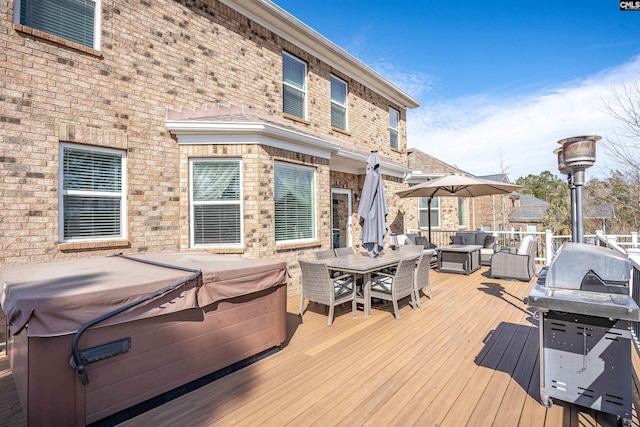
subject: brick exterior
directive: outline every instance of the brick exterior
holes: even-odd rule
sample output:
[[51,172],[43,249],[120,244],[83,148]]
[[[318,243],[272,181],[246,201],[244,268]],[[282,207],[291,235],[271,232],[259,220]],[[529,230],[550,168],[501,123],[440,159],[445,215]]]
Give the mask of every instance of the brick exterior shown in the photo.
[[[286,260],[292,276],[288,293],[299,293],[298,258],[311,259],[313,251],[331,247],[330,187],[361,189],[364,175],[332,172],[327,159],[256,144],[179,145],[165,125],[167,108],[179,109],[221,104],[241,105],[267,115],[282,118],[282,50],[289,52],[308,62],[308,120],[289,120],[289,126],[303,132],[368,150],[378,150],[386,160],[406,167],[406,109],[358,82],[357,77],[341,74],[327,64],[218,1],[189,1],[133,2],[102,0],[101,49],[94,50],[13,23],[13,1],[0,0],[0,155],[2,190],[0,229],[1,247],[0,260],[5,265],[110,255],[115,252],[138,253],[189,249],[189,157],[225,157],[242,158],[243,181],[244,249],[220,249],[215,252]],[[127,239],[123,241],[60,243],[58,237],[59,143],[66,142],[127,150]],[[273,220],[273,163],[279,159],[317,168],[317,242],[300,246],[275,246]],[[334,73],[348,83],[349,128],[346,133],[330,127],[330,73]],[[389,148],[388,107],[400,111],[400,150]],[[402,179],[385,176],[385,184],[390,195],[404,187]],[[390,223],[398,216],[399,201],[390,199]],[[358,239],[357,203],[353,205],[354,244]]]

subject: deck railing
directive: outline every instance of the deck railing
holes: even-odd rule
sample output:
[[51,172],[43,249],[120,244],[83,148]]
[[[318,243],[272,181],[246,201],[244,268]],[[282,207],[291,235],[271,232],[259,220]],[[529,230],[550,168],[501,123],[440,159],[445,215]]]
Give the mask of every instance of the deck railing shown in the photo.
[[[628,235],[605,235],[601,230],[592,235],[583,235],[586,243],[608,247],[628,256],[631,262],[632,272],[631,270],[630,290],[633,300],[640,306],[640,243],[638,239],[638,232],[633,232]],[[487,231],[497,236],[499,248],[518,245],[524,236],[531,235],[537,239],[538,245],[536,260],[537,264],[549,265],[563,244],[572,240],[572,235],[553,235],[550,231],[540,232],[521,232]],[[450,244],[450,236],[455,235],[456,230],[431,230],[431,241],[437,246],[445,246]],[[631,322],[631,331],[635,348],[640,355],[640,322]],[[426,236],[428,231],[422,230],[407,230],[407,233],[416,233]]]

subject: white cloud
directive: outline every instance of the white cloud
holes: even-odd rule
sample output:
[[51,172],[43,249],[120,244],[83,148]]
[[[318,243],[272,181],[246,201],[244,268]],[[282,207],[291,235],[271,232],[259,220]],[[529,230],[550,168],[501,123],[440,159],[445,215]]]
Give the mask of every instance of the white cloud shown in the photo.
[[[422,107],[408,112],[408,144],[470,173],[478,175],[501,173],[501,159],[511,179],[548,170],[558,175],[556,156],[551,152],[558,147],[557,141],[564,138],[581,135],[612,136],[620,123],[605,111],[605,101],[612,99],[615,90],[619,91],[623,84],[640,78],[640,55],[623,65],[605,70],[578,82],[570,82],[561,87],[547,89],[539,93],[501,98],[483,94],[441,102],[425,103]],[[606,166],[613,165],[601,148],[597,153],[596,166],[587,171],[587,176],[604,176]]]

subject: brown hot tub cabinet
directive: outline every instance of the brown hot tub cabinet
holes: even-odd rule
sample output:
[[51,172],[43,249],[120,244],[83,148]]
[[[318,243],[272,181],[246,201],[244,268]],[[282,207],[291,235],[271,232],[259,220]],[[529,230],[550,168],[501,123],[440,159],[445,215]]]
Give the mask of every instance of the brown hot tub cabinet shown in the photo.
[[[9,267],[1,271],[3,289],[1,302],[9,324],[7,351],[25,417],[29,425],[85,425],[96,421],[282,344],[286,337],[286,267],[284,262],[215,255],[202,252],[180,252],[139,256],[135,258],[165,265],[161,266],[122,257],[99,258]],[[84,363],[87,381],[84,385],[72,354],[74,336]],[[143,302],[81,331],[95,319],[142,300]],[[155,298],[144,299],[160,289],[164,291]],[[193,271],[177,270],[167,265],[179,266]]]

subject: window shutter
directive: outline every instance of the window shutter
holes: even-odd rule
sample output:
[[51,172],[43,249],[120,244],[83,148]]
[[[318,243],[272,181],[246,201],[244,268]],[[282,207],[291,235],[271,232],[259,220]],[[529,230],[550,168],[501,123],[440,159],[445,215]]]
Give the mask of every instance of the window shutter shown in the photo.
[[89,47],[94,47],[95,9],[96,3],[91,0],[22,0],[20,4],[20,23]]

